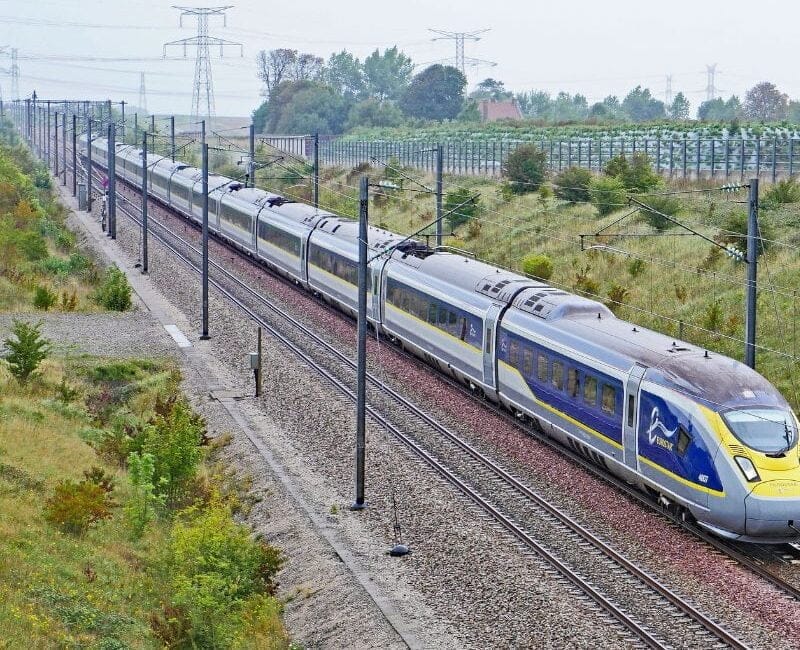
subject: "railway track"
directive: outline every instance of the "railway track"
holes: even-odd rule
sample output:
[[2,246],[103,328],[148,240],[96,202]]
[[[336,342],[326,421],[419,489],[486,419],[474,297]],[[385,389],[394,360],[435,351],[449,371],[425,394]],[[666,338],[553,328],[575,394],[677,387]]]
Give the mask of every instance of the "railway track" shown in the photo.
[[[746,647],[733,635],[687,601],[609,545],[379,379],[369,374],[368,415],[445,481],[453,486],[526,549],[537,556],[627,630],[628,638],[636,644],[654,648],[679,647],[690,643],[699,647]],[[342,394],[354,402],[354,362],[303,324],[215,262],[210,261],[214,276],[208,280],[225,298],[262,327]],[[152,236],[192,270],[199,273],[199,249],[151,216]],[[303,341],[315,343],[316,357],[326,356],[324,363],[308,352],[298,342],[265,318],[260,310],[264,308],[300,335]],[[139,206],[121,194],[118,210],[138,225]],[[334,371],[327,366],[332,361],[339,366]]]

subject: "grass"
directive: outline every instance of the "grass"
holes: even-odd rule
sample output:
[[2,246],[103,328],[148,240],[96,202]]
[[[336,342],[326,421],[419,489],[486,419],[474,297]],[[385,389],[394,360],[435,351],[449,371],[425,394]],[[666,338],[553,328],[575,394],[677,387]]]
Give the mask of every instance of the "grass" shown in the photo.
[[[41,377],[23,387],[13,379],[4,364],[0,363],[0,648],[41,647],[134,648],[162,647],[162,642],[155,635],[153,621],[170,601],[172,570],[164,550],[170,546],[174,523],[170,516],[160,516],[149,525],[141,538],[134,539],[123,512],[132,490],[126,471],[85,440],[96,440],[116,417],[145,421],[152,417],[157,401],[174,392],[179,374],[169,363],[149,360],[121,361],[76,357],[45,360]],[[91,467],[100,467],[115,479],[113,516],[77,536],[60,531],[43,518],[44,504],[58,483],[66,479],[80,481]],[[285,648],[288,644],[280,617],[280,603],[265,601],[246,628],[261,630],[273,648]],[[245,637],[240,647],[252,647]]]

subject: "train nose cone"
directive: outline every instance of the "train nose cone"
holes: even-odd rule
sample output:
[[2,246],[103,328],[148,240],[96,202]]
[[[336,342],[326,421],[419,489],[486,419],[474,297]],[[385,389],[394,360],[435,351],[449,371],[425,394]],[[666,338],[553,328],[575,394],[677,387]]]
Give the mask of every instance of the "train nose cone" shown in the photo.
[[748,536],[772,538],[786,538],[797,537],[799,533],[793,526],[800,528],[800,482],[791,480],[775,480],[759,483],[745,499],[746,519],[746,532]]

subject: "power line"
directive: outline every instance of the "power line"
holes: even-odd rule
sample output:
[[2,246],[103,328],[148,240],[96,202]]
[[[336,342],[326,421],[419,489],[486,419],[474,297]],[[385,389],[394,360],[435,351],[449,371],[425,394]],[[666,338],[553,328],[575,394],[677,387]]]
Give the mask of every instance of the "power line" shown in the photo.
[[[167,48],[171,46],[182,46],[184,57],[187,56],[188,46],[196,48],[195,71],[195,76],[192,105],[192,117],[195,122],[199,122],[202,116],[209,122],[215,113],[213,86],[210,61],[211,59],[210,48],[212,44],[219,47],[220,57],[224,54],[224,46],[238,46],[243,58],[243,44],[215,37],[208,36],[208,22],[209,16],[221,16],[223,20],[223,25],[226,26],[226,10],[233,6],[205,7],[194,7],[172,6],[180,11],[180,26],[184,16],[194,16],[197,21],[197,36],[164,44],[163,55],[166,59]],[[205,107],[201,112],[201,100]],[[204,94],[204,102],[200,99]]]
[[432,40],[454,40],[456,49],[455,57],[451,60],[456,68],[458,68],[465,75],[465,67],[467,64],[473,67],[481,65],[496,66],[496,62],[468,57],[465,56],[465,40],[476,41],[480,40],[480,34],[490,31],[489,29],[482,29],[469,32],[453,32],[435,29],[429,29],[428,31],[440,35]]

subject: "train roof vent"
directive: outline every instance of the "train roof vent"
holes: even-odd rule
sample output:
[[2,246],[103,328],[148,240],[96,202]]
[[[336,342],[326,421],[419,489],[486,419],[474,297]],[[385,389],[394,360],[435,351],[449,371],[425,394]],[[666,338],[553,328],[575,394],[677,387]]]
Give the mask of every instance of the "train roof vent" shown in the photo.
[[483,278],[476,284],[476,291],[493,299],[506,302],[510,300],[520,286],[530,286],[530,281],[520,276],[510,273],[496,273]]

